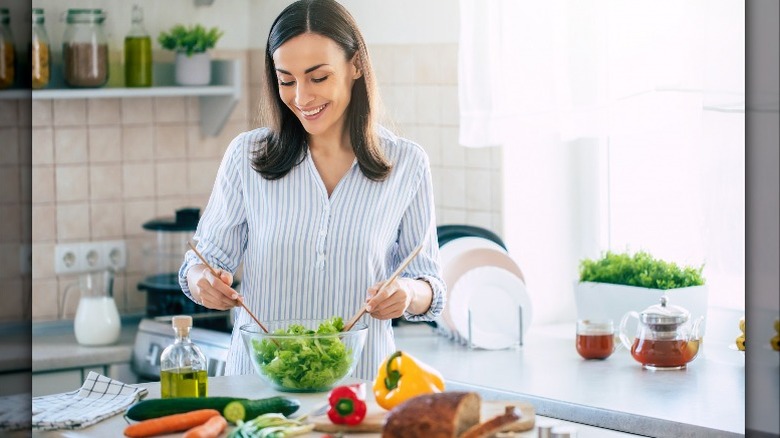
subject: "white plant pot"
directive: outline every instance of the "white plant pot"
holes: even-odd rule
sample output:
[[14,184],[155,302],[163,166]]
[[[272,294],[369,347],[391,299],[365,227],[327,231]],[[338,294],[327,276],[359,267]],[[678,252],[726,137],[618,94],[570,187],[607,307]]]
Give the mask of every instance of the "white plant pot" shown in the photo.
[[[706,319],[708,304],[708,290],[706,285],[665,290],[601,283],[583,282],[575,284],[575,296],[578,319],[612,319],[617,331],[621,320],[627,312],[632,311],[641,312],[650,306],[659,303],[660,297],[666,294],[669,300],[669,304],[684,308],[690,312],[690,321],[694,322],[700,317],[706,317],[699,327],[699,332],[703,337],[706,326]],[[628,334],[633,336],[633,332]]]
[[207,52],[199,53],[195,53],[190,56],[180,52],[176,54],[175,67],[175,80],[178,85],[189,86],[198,86],[209,85],[211,81],[211,61],[210,56]]

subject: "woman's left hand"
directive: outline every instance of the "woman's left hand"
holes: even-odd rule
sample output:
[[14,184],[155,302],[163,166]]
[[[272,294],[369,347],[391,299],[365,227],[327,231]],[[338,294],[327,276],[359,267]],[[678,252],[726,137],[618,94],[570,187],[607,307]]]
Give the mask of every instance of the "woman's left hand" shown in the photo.
[[385,281],[377,283],[370,287],[367,292],[366,311],[373,317],[377,319],[384,320],[401,317],[406,309],[410,306],[414,296],[413,284],[414,280],[406,278],[397,278],[380,292],[379,289]]

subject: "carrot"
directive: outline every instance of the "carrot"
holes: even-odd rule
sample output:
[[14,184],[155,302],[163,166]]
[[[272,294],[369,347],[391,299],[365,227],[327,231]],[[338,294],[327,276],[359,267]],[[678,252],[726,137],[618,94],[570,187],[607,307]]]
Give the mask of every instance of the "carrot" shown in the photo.
[[183,438],[217,438],[227,427],[227,420],[221,416],[214,416],[201,425],[188,430],[184,435]]
[[169,415],[157,418],[142,421],[131,425],[125,428],[124,432],[125,436],[133,438],[141,438],[170,433],[184,431],[203,424],[211,418],[215,416],[220,416],[220,412],[214,409],[202,409],[185,413]]

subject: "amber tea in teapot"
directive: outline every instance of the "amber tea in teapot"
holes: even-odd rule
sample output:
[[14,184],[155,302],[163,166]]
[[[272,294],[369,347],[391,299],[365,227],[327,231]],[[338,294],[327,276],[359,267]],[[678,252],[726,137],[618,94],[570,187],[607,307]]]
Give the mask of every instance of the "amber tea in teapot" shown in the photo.
[[[698,329],[703,317],[691,323],[689,312],[681,307],[669,305],[667,296],[661,296],[660,305],[651,306],[640,313],[633,311],[628,312],[621,321],[620,328],[620,337],[623,344],[630,350],[632,357],[646,368],[653,370],[669,370],[685,368],[698,354],[701,342]],[[626,324],[631,317],[638,319],[636,337],[631,341],[626,334]]]

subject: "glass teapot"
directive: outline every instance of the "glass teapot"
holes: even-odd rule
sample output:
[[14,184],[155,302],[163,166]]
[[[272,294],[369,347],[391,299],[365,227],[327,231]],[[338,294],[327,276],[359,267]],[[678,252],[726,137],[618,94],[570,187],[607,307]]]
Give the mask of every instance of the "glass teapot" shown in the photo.
[[[664,295],[660,299],[660,304],[652,305],[640,313],[633,311],[627,312],[622,318],[619,329],[621,342],[630,351],[633,358],[642,364],[644,368],[652,370],[667,370],[682,369],[698,355],[701,339],[699,335],[699,327],[704,319],[703,315],[694,321],[690,321],[690,313],[684,308],[668,304],[668,297]],[[626,327],[628,320],[633,317],[638,320],[636,336],[632,341],[626,334]]]

